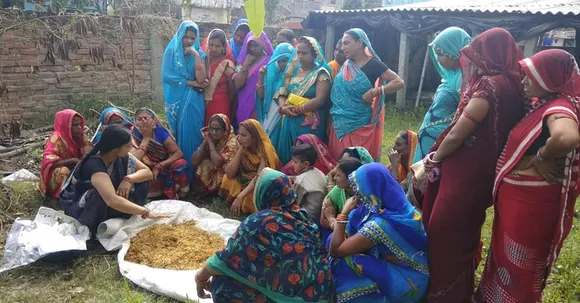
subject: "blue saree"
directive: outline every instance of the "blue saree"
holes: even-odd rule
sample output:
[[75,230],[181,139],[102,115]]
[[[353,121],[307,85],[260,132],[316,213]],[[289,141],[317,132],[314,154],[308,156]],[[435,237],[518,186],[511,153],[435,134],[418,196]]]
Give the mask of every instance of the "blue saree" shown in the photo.
[[471,37],[463,30],[457,27],[450,27],[439,33],[430,45],[430,49],[429,53],[435,67],[442,79],[440,84],[436,92],[431,106],[425,116],[422,124],[418,132],[418,144],[414,155],[413,164],[425,158],[441,133],[449,126],[453,119],[459,102],[459,92],[461,88],[461,80],[462,76],[460,68],[453,70],[444,68],[437,60],[438,54],[443,55],[452,59],[459,59],[461,49],[470,43]]
[[195,80],[195,61],[193,55],[184,55],[184,49],[182,40],[185,35],[187,30],[193,28],[196,33],[196,39],[193,47],[200,55],[203,61],[206,55],[201,51],[200,43],[199,28],[194,22],[188,21],[183,21],[175,35],[169,43],[164,54],[162,68],[162,77],[166,116],[168,124],[176,139],[178,145],[183,152],[185,161],[188,161],[188,168],[189,180],[192,180],[194,171],[190,161],[193,153],[199,146],[202,142],[200,130],[204,125],[205,106],[203,93],[197,92],[191,87],[186,85],[188,80]]
[[[330,112],[332,116],[334,128],[339,140],[346,135],[355,131],[367,125],[376,123],[378,120],[378,110],[376,117],[372,117],[373,110],[371,106],[363,102],[362,98],[363,94],[374,87],[375,83],[372,83],[361,69],[352,60],[347,60],[343,65],[335,79],[331,94],[333,105]],[[365,44],[368,50],[373,57],[380,59],[372,47],[367,35],[362,29],[354,28],[353,30]],[[380,109],[384,103],[384,97],[381,97],[379,107]]]
[[[279,158],[282,163],[287,163],[292,159],[291,150],[295,143],[298,136],[306,134],[314,134],[324,142],[326,137],[326,122],[327,114],[324,104],[315,111],[296,117],[282,116],[279,127],[275,128],[270,137],[276,149]],[[295,49],[284,75],[284,87],[280,89],[285,91],[289,94],[294,94],[307,99],[313,99],[316,95],[316,84],[321,80],[327,79],[331,82],[331,69],[324,58],[322,47],[319,44],[313,37],[301,37],[306,39],[311,44],[315,51],[314,67],[303,77],[297,77],[297,74],[300,69],[300,63]]]
[[254,191],[254,205],[258,212],[247,217],[232,236],[223,250],[218,252],[206,262],[207,266],[220,273],[212,281],[210,288],[214,302],[277,302],[294,303],[317,302],[332,302],[330,298],[333,292],[333,283],[326,251],[320,238],[318,227],[308,219],[306,212],[300,209],[296,202],[296,196],[287,176],[280,172],[265,167],[258,177]]
[[243,45],[237,45],[235,42],[234,37],[236,32],[239,28],[239,27],[244,25],[249,27],[249,21],[243,18],[238,20],[234,26],[232,33],[232,37],[229,42],[230,45],[232,49],[232,53],[234,57],[235,61],[234,63],[238,64],[237,63],[238,58],[241,52]]
[[121,110],[115,107],[110,107],[105,109],[101,113],[99,120],[99,126],[92,140],[92,144],[96,144],[100,139],[103,131],[106,126],[110,123],[110,119],[115,116],[119,117],[122,121],[121,125],[129,130],[131,130],[134,121]]
[[363,166],[349,176],[351,183],[360,205],[350,213],[346,231],[349,236],[359,233],[372,241],[375,245],[368,253],[355,255],[340,259],[331,259],[331,267],[337,290],[337,302],[379,302],[402,303],[418,302],[427,290],[429,279],[427,260],[427,237],[421,221],[421,216],[406,199],[403,190],[384,165],[377,162]]
[[263,80],[264,90],[264,98],[261,99],[256,96],[256,103],[257,119],[262,125],[268,136],[272,133],[274,127],[279,124],[280,116],[278,112],[278,106],[274,98],[279,89],[283,84],[283,74],[284,70],[280,70],[278,63],[284,60],[289,60],[294,48],[289,43],[282,43],[277,46],[269,62],[266,66],[266,73]]

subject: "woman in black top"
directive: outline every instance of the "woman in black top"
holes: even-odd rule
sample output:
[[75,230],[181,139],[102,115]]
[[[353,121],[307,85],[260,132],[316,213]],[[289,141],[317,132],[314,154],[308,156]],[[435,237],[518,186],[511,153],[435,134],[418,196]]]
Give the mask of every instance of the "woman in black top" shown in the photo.
[[112,218],[128,218],[132,215],[140,215],[144,218],[154,219],[167,217],[167,215],[153,213],[143,206],[145,204],[149,188],[149,182],[153,176],[149,168],[130,154],[131,144],[131,135],[124,127],[117,125],[111,125],[104,130],[100,139],[91,152],[87,154],[75,169],[69,178],[61,194],[60,202],[64,209],[66,214],[75,218],[82,224],[88,226],[94,236],[99,223]]

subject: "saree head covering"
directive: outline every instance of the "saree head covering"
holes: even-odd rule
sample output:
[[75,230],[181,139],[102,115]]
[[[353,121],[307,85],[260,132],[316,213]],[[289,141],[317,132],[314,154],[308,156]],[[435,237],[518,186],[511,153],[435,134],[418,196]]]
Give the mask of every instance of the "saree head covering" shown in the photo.
[[[303,77],[299,77],[298,73],[301,68],[301,64],[297,54],[297,49],[294,50],[293,54],[284,74],[284,85],[280,90],[280,95],[294,95],[302,98],[306,101],[316,97],[316,89],[318,81],[332,81],[331,70],[324,58],[323,51],[319,43],[314,38],[305,36],[299,39],[299,44],[303,43],[309,46],[313,51],[313,67]],[[305,134],[313,134],[325,141],[326,134],[326,106],[324,104],[314,111],[305,113],[296,117],[284,116],[279,130],[271,135],[273,141],[276,145],[279,157],[284,164],[291,160],[291,149],[295,142],[298,136]]]
[[340,155],[339,160],[342,159],[345,153],[349,153],[350,156],[358,159],[361,160],[362,164],[367,164],[375,162],[371,155],[366,148],[358,146],[356,147],[350,147],[344,150],[343,151]]
[[75,117],[79,117],[82,121],[80,126],[84,131],[85,125],[85,118],[77,112],[71,109],[67,109],[56,113],[54,123],[54,131],[46,143],[43,154],[40,171],[40,191],[47,196],[54,198],[58,198],[62,187],[67,178],[71,170],[67,167],[61,167],[54,169],[53,166],[56,162],[73,158],[81,159],[83,157],[82,150],[84,146],[83,138],[73,138],[72,131],[73,121]]
[[[221,32],[225,38],[225,36],[226,36],[224,31],[220,29],[213,29],[209,34],[206,39],[202,47],[203,52],[207,55],[209,55],[209,41],[213,34],[217,32]],[[233,52],[232,48],[229,43],[228,44],[226,40],[226,44],[224,46],[224,53],[225,59],[229,60],[233,62],[234,60]]]
[[235,34],[241,26],[245,26],[249,28],[249,21],[243,18],[238,20],[234,26],[232,33],[232,37],[229,42],[235,62],[239,62],[238,59],[242,49],[243,45],[237,45],[234,38]]
[[[173,199],[177,198],[175,189],[179,188],[183,194],[189,191],[189,185],[187,173],[187,161],[182,158],[167,165],[159,171],[157,180],[150,182],[149,197],[157,197],[163,194],[169,199]],[[145,112],[151,117],[155,124],[153,131],[153,135],[146,148],[142,162],[152,170],[157,164],[167,160],[171,155],[171,151],[166,148],[164,143],[169,138],[175,140],[171,133],[163,124],[156,113],[152,110],[147,108],[142,108],[136,111],[135,116]],[[143,136],[137,128],[133,127],[131,132],[132,134],[132,145],[137,150],[143,141]]]
[[273,168],[277,168],[281,167],[280,162],[277,155],[275,150],[271,143],[269,138],[257,120],[250,119],[241,123],[240,125],[245,127],[249,131],[252,136],[257,142],[258,154],[251,153],[248,151],[244,151],[245,158],[252,162],[259,162],[263,158],[267,160],[267,166]]
[[257,119],[262,125],[268,135],[270,135],[273,129],[278,123],[280,119],[280,116],[274,99],[275,95],[283,84],[283,74],[284,70],[280,70],[278,63],[281,61],[289,59],[294,49],[289,43],[281,43],[276,48],[269,62],[266,67],[266,73],[264,77],[264,98],[260,101],[257,97],[256,111],[257,109]]
[[580,95],[580,76],[578,73],[578,67],[574,58],[571,54],[563,50],[554,49],[540,52],[531,57],[520,61],[520,65],[525,74],[534,82],[534,84],[551,93],[558,93],[564,95],[578,98]]
[[360,205],[350,213],[346,231],[350,236],[359,233],[376,244],[368,253],[349,256],[344,259],[332,260],[333,272],[336,282],[338,302],[346,302],[358,298],[360,302],[416,302],[421,299],[428,286],[429,274],[427,263],[427,237],[421,221],[421,216],[406,199],[404,191],[385,166],[378,162],[360,167],[348,177]]
[[[240,123],[255,116],[256,102],[256,86],[259,79],[259,69],[268,63],[273,53],[273,48],[265,32],[262,32],[260,37],[255,37],[251,32],[247,35],[238,59],[238,64],[236,68],[236,72],[240,72],[248,53],[248,46],[251,41],[260,44],[263,48],[264,56],[259,62],[255,62],[249,69],[246,84],[242,89],[238,91],[238,105],[236,113],[237,122]],[[233,76],[236,77],[237,73]]]
[[[183,45],[182,40],[188,30],[193,29],[196,34],[196,38],[193,48],[200,54],[202,61],[205,60],[205,55],[201,49],[200,42],[199,28],[193,21],[183,21],[175,35],[169,43],[164,54],[162,68],[163,89],[165,101],[165,110],[168,124],[170,129],[176,137],[179,146],[188,162],[193,153],[202,142],[202,138],[199,131],[203,126],[205,109],[204,98],[203,94],[196,91],[191,87],[186,85],[188,80],[195,80],[195,58],[191,55],[186,56]],[[193,179],[193,167],[189,163],[188,168],[189,179]]]
[[[519,175],[514,176],[509,173],[521,162],[526,161],[523,155],[536,153],[536,143],[544,144],[542,133],[547,127],[547,118],[552,115],[565,116],[578,122],[580,87],[580,74],[574,57],[566,51],[555,49],[540,52],[519,62],[523,72],[537,86],[551,93],[530,103],[528,114],[513,128],[497,165],[494,189],[495,214],[490,251],[480,285],[474,302],[490,302],[495,300],[497,293],[501,293],[501,300],[507,302],[541,302],[543,290],[562,246],[572,227],[575,205],[578,194],[578,156],[580,149],[577,148],[566,155],[563,182],[550,184],[541,177]],[[506,281],[498,278],[506,275],[512,278]]]
[[430,51],[429,53],[438,73],[443,78],[437,91],[446,91],[452,93],[458,93],[461,88],[461,69],[451,70],[443,67],[437,60],[437,55],[440,54],[455,60],[459,60],[460,56],[460,50],[471,42],[471,38],[467,32],[460,28],[456,27],[449,27],[438,34],[437,36],[430,45]]
[[443,67],[438,61],[438,54],[452,59],[459,60],[460,56],[460,50],[471,42],[471,38],[463,29],[456,27],[450,27],[440,32],[430,45],[430,49],[429,53],[436,69],[442,79],[434,97],[433,103],[425,116],[422,124],[418,132],[419,142],[414,157],[411,159],[414,164],[425,158],[429,151],[445,128],[451,123],[455,114],[459,100],[459,95],[461,87],[461,69],[448,69]]
[[[314,166],[326,175],[337,165],[337,161],[331,156],[325,143],[322,142],[319,138],[314,135],[310,134],[306,134],[298,137],[297,140],[302,144],[309,144],[313,146],[316,151],[318,156]],[[281,171],[285,174],[291,176],[296,175],[293,166],[294,160],[292,160],[284,166]]]
[[[223,59],[219,62],[207,62],[212,64],[212,66],[208,66],[208,73],[209,85],[204,90],[204,98],[207,103],[206,106],[206,119],[205,124],[209,123],[209,118],[214,115],[208,112],[224,111],[224,109],[228,109],[228,111],[222,112],[229,115],[229,102],[230,104],[229,94],[220,94],[218,99],[214,102],[214,95],[218,89],[218,85],[224,86],[225,83],[226,89],[228,84],[223,82],[228,80],[227,79],[223,80],[222,77],[228,66],[231,68],[235,68],[235,60],[232,53],[232,49],[229,43],[225,42],[224,48]],[[209,41],[214,33],[222,33],[225,41],[226,36],[224,31],[220,29],[214,29],[209,34],[202,48],[204,53],[209,56]]]
[[122,121],[122,125],[126,128],[130,130],[133,125],[132,119],[127,116],[123,111],[117,108],[113,107],[109,107],[102,111],[99,120],[99,128],[95,134],[92,141],[94,145],[98,142],[104,129],[110,122],[111,118],[115,117],[119,117]]
[[510,33],[497,27],[482,33],[461,51],[460,63],[462,71],[462,86],[461,97],[457,112],[451,125],[442,133],[432,150],[437,150],[444,139],[460,118],[467,104],[474,98],[485,99],[489,106],[488,114],[473,130],[459,147],[441,163],[441,176],[439,181],[435,182],[428,181],[423,201],[423,222],[429,235],[429,259],[431,278],[429,293],[429,302],[464,302],[469,300],[473,294],[476,269],[481,259],[481,229],[486,217],[486,210],[491,204],[496,165],[501,152],[507,140],[509,132],[523,116],[524,108],[519,63],[523,56],[521,49]]
[[[223,287],[212,287],[214,299],[218,302],[233,299],[250,302],[247,297],[256,290],[273,302],[328,302],[333,286],[329,263],[326,257],[327,253],[321,241],[318,228],[296,204],[296,196],[287,177],[282,173],[266,168],[261,172],[256,184],[254,204],[258,212],[246,218],[228,242],[226,247],[208,260],[207,266],[244,285],[238,286],[234,283],[223,283]],[[254,291],[244,291],[250,288]]]
[[398,181],[400,182],[407,179],[409,172],[410,168],[413,164],[414,155],[417,145],[418,141],[418,137],[416,133],[410,130],[406,130],[407,137],[407,141],[406,143],[410,152],[406,155],[402,155],[401,160],[397,168],[399,175]]
[[210,121],[216,117],[222,120],[225,125],[224,137],[216,144],[216,150],[220,155],[224,161],[221,167],[216,167],[209,156],[198,165],[196,173],[197,180],[201,181],[201,192],[204,194],[209,194],[216,193],[219,189],[221,185],[222,179],[225,173],[225,166],[230,163],[234,156],[237,148],[236,137],[234,133],[233,127],[228,117],[222,114],[216,114],[210,118]]
[[[253,143],[252,148],[244,148],[243,154],[237,176],[231,179],[224,175],[220,190],[220,195],[226,198],[231,204],[238,195],[256,176],[260,167],[260,163],[262,159],[266,160],[266,167],[280,169],[281,165],[275,150],[269,138],[257,120],[249,119],[239,125],[248,131],[253,139]],[[253,194],[246,195],[242,202],[242,212],[247,213],[254,213],[256,210],[253,205]]]
[[[368,79],[362,70],[355,63],[348,59],[344,64],[336,78],[332,91],[333,106],[331,112],[333,116],[334,126],[339,139],[352,132],[376,120],[372,115],[372,109],[369,105],[362,102],[362,95],[374,86],[373,79]],[[356,28],[352,29],[362,41],[366,47],[364,51],[378,59],[380,59],[374,50],[366,33],[361,29]]]

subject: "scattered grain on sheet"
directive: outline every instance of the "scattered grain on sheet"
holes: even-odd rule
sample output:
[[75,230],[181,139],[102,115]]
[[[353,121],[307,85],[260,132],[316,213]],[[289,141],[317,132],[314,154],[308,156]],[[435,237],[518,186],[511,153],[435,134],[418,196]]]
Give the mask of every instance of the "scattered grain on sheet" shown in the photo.
[[131,239],[130,247],[125,257],[127,261],[155,268],[160,268],[178,270],[193,270],[202,268],[208,258],[212,256],[217,251],[221,250],[225,245],[224,239],[216,233],[211,233],[196,227],[196,221],[189,221],[183,223],[170,225],[158,224],[150,227],[139,232],[136,236]]

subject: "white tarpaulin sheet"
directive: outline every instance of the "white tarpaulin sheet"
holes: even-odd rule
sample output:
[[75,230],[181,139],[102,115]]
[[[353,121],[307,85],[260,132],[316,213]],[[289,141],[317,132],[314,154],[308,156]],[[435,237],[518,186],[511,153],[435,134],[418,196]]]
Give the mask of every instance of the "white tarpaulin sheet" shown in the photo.
[[240,225],[239,221],[224,218],[203,208],[199,208],[188,202],[173,200],[162,200],[152,202],[145,206],[154,212],[172,214],[172,218],[157,220],[143,220],[138,216],[134,216],[127,220],[113,219],[103,222],[100,226],[97,234],[102,245],[108,250],[120,249],[118,256],[119,269],[122,275],[137,285],[149,291],[183,301],[213,302],[209,299],[199,300],[197,296],[195,277],[197,270],[191,270],[183,271],[153,268],[143,265],[133,263],[123,260],[130,246],[130,239],[140,231],[154,224],[173,224],[195,220],[198,227],[207,231],[217,233],[224,238],[224,244]]
[[86,250],[86,242],[90,237],[89,229],[73,218],[68,216],[61,212],[45,207],[41,207],[33,221],[17,218],[12,225],[7,237],[3,261],[0,265],[0,272],[30,264],[50,254],[59,252],[70,251],[82,251]]

